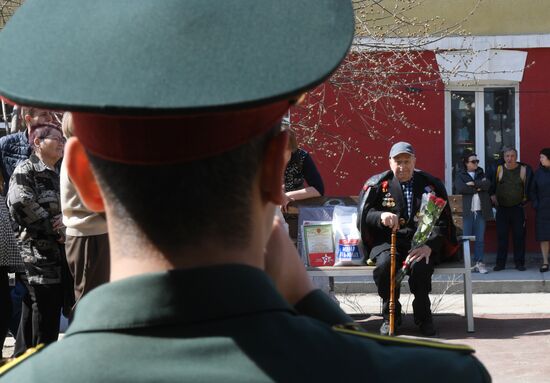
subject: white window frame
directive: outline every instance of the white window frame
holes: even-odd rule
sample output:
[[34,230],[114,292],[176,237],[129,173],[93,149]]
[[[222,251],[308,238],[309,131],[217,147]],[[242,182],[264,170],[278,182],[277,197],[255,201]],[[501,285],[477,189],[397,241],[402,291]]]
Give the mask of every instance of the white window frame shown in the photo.
[[519,83],[504,84],[500,83],[492,85],[487,84],[476,86],[455,86],[450,85],[445,88],[445,95],[444,99],[445,105],[445,185],[448,193],[450,194],[452,190],[452,172],[454,164],[452,162],[452,143],[451,120],[451,92],[460,91],[475,92],[475,101],[476,109],[475,122],[476,130],[475,132],[476,152],[480,161],[480,166],[486,169],[485,162],[485,140],[484,101],[484,90],[487,88],[515,88],[515,98],[514,102],[515,108],[515,137],[516,149],[518,152],[518,161],[521,157],[520,144],[520,124]]

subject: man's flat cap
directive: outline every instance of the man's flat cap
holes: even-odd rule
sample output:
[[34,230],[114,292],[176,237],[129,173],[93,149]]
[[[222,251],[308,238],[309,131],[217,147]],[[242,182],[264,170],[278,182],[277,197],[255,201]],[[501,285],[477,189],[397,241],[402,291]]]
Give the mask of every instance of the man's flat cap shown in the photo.
[[26,0],[0,34],[0,95],[16,103],[45,108],[116,115],[125,114],[182,114],[254,107],[290,98],[318,85],[332,73],[346,54],[353,38],[354,18],[351,0],[107,0]]
[[389,158],[393,158],[400,154],[408,154],[414,156],[415,154],[414,150],[411,144],[407,142],[396,142],[392,147],[390,151]]

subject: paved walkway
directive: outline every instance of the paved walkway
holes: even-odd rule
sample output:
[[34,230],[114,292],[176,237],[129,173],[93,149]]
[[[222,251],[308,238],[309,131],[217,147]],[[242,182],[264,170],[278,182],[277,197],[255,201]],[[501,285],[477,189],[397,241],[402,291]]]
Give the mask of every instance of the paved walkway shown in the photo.
[[[463,305],[463,296],[459,294],[436,295],[432,296],[435,316],[434,321],[438,331],[437,338],[450,342],[467,344],[476,349],[476,355],[486,366],[490,372],[495,383],[535,383],[550,382],[550,293],[535,293],[533,294],[474,294],[475,333],[467,333]],[[347,294],[337,296],[345,310],[354,314],[368,331],[377,332],[381,322],[380,311],[380,299],[374,294]],[[412,318],[412,297],[408,294],[402,294],[401,301],[405,314],[403,324],[398,330],[398,336],[420,336]],[[371,314],[365,320],[365,314]]]
[[[488,314],[476,315],[475,322],[476,332],[470,335],[466,332],[464,318],[455,314],[435,316],[435,323],[438,330],[438,338],[453,343],[468,344],[476,350],[475,354],[484,364],[489,371],[495,383],[537,383],[550,382],[550,314]],[[398,330],[398,336],[419,336],[411,315],[406,315],[403,324]],[[377,332],[380,323],[380,317],[372,316],[362,322],[365,328],[369,331]]]

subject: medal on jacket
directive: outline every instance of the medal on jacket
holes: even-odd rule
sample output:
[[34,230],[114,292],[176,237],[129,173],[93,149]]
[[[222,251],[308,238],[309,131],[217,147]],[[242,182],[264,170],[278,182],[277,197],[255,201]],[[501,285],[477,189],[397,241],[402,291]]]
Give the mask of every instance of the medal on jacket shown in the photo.
[[396,205],[395,201],[389,192],[387,193],[386,193],[382,201],[382,206],[385,207],[395,207]]
[[382,200],[382,206],[385,207],[394,207],[396,204],[391,194],[388,190],[388,186],[389,184],[387,180],[382,182],[381,187],[382,185],[382,192],[385,193],[385,194]]

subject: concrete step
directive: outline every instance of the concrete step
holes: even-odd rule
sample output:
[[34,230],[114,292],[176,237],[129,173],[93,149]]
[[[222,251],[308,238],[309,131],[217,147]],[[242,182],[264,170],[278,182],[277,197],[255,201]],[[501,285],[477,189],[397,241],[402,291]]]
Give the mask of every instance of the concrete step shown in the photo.
[[[495,254],[486,254],[485,259],[489,274],[472,273],[472,286],[474,294],[542,293],[550,291],[550,272],[540,273],[541,258],[540,254],[526,254],[526,271],[519,271],[514,268],[513,258],[510,254],[505,270],[497,272],[493,271],[496,258]],[[335,293],[377,293],[376,287],[372,279],[361,277],[350,277],[346,278],[335,278]],[[461,275],[434,275],[432,282],[432,292],[436,294],[462,294]],[[404,282],[401,289],[402,293],[409,293],[408,283]]]

